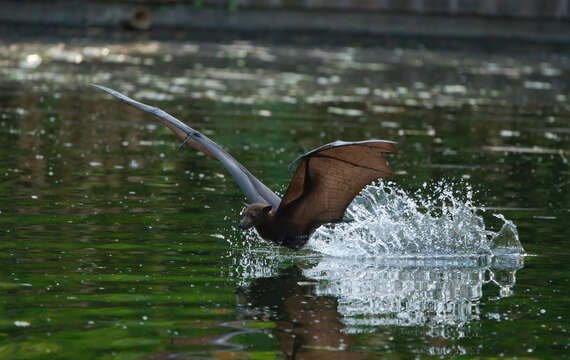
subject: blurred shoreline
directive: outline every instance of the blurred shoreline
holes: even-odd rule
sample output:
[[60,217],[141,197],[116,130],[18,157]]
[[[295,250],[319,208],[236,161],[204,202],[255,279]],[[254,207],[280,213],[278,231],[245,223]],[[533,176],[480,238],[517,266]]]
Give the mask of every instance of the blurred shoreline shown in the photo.
[[[424,4],[423,12],[413,8],[396,11],[387,11],[348,4],[345,8],[333,7],[338,1],[333,1],[325,7],[248,6],[240,5],[233,8],[226,6],[197,6],[195,2],[164,2],[83,1],[63,0],[54,2],[34,1],[4,1],[0,2],[0,35],[5,38],[27,33],[31,35],[48,33],[63,29],[81,31],[86,35],[130,31],[141,34],[152,33],[152,37],[192,37],[192,33],[183,36],[183,32],[216,34],[227,33],[244,37],[273,36],[283,38],[299,35],[329,38],[333,42],[346,36],[368,38],[373,42],[382,37],[456,40],[471,41],[528,42],[538,44],[551,44],[566,45],[570,43],[570,25],[567,2],[562,1],[551,11],[542,10],[537,6],[525,12],[523,5],[513,6],[512,10],[495,7],[495,13],[468,12],[454,2],[456,11],[429,11]],[[250,0],[235,3],[252,3]]]

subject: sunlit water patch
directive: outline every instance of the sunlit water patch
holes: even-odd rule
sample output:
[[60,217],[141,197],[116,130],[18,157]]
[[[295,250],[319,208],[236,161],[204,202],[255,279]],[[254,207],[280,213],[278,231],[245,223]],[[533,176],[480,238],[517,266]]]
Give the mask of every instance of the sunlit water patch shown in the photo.
[[405,191],[392,182],[378,182],[367,187],[356,197],[347,210],[347,216],[354,221],[331,226],[319,228],[309,242],[309,247],[317,252],[337,257],[378,257],[382,256],[409,257],[468,256],[487,254],[523,254],[524,251],[519,241],[516,226],[499,214],[494,215],[503,220],[503,227],[497,232],[487,229],[482,216],[477,213],[479,209],[473,202],[473,192],[469,185],[463,184],[456,185],[443,181],[430,185],[424,184],[423,188],[411,194]]

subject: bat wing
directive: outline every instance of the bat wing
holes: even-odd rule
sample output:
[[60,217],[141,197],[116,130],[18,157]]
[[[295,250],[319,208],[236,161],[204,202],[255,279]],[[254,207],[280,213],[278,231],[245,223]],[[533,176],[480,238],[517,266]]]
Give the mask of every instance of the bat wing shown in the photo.
[[390,176],[391,172],[381,153],[395,153],[393,142],[378,140],[369,140],[358,142],[348,142],[338,141],[324,145],[301,156],[292,163],[289,168],[298,163],[297,168],[277,212],[277,216],[288,225],[289,235],[308,235],[319,226],[326,223],[341,221],[346,208],[363,187],[378,178]]
[[98,85],[91,85],[106,92],[120,100],[136,108],[151,114],[165,125],[178,137],[183,140],[186,145],[200,151],[213,158],[219,160],[226,169],[232,176],[240,188],[244,193],[249,203],[266,203],[272,205],[273,209],[277,209],[281,201],[279,197],[253,175],[242,165],[217,144],[206,136],[190,127],[179,120],[158,108],[147,105],[134,100],[114,90]]

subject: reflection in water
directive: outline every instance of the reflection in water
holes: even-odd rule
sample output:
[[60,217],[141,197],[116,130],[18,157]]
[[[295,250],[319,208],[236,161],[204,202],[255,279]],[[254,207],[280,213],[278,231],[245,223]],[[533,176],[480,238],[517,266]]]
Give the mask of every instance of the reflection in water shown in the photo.
[[[466,336],[470,330],[469,324],[481,316],[480,304],[485,284],[492,283],[499,287],[499,297],[509,296],[516,279],[516,271],[524,266],[523,257],[518,255],[442,258],[390,258],[370,260],[343,259],[328,257],[317,259],[305,258],[306,265],[295,265],[279,272],[277,268],[284,256],[278,254],[272,259],[265,254],[261,260],[252,252],[241,259],[248,271],[244,272],[247,276],[262,275],[254,280],[242,278],[244,287],[239,296],[239,302],[243,309],[243,319],[274,320],[277,325],[276,333],[282,350],[290,357],[303,351],[308,358],[324,356],[323,351],[347,351],[351,358],[358,358],[358,353],[349,351],[353,343],[352,334],[371,334],[376,342],[381,341],[386,352],[393,348],[393,336],[385,336],[386,331],[392,333],[403,332],[424,338],[428,345],[424,352],[434,354],[459,354],[463,352],[461,347],[448,341]],[[274,270],[278,275],[266,276],[268,268]]]
[[278,340],[280,349],[288,358],[321,359],[333,352],[343,351],[342,358],[349,359],[364,359],[364,355],[350,350],[354,342],[351,337],[344,332],[345,327],[338,312],[338,302],[336,298],[328,296],[321,296],[314,294],[313,287],[314,283],[304,276],[301,269],[295,266],[291,266],[283,271],[277,276],[256,279],[247,287],[238,292],[238,302],[242,310],[242,316],[247,319],[266,320],[273,320],[276,324],[275,335]]
[[[315,294],[338,297],[339,311],[343,316],[348,331],[357,333],[371,331],[371,326],[391,325],[404,326],[432,326],[452,325],[459,328],[471,321],[479,318],[479,301],[483,294],[483,285],[491,280],[500,286],[502,294],[509,295],[509,289],[514,286],[516,270],[522,266],[522,258],[517,256],[507,263],[509,267],[504,268],[504,263],[498,263],[486,257],[478,258],[422,259],[391,259],[376,261],[344,261],[332,258],[325,258],[314,267],[305,270],[304,275],[319,281]],[[510,274],[506,283],[498,283],[494,271],[506,272]]]

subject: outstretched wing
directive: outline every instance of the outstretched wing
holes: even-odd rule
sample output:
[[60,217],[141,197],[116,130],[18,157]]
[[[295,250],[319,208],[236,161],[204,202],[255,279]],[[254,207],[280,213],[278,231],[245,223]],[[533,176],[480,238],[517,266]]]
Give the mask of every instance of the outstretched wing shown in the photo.
[[326,223],[340,221],[347,207],[356,195],[368,184],[374,180],[383,177],[390,176],[391,172],[381,153],[395,153],[393,142],[378,140],[370,140],[358,142],[348,142],[338,141],[324,145],[301,156],[293,162],[289,167],[298,162],[299,164],[277,212],[278,217],[287,222],[291,235],[308,235],[319,226]]
[[102,90],[112,95],[118,99],[134,107],[151,114],[165,125],[188,146],[204,153],[215,159],[219,160],[222,164],[232,176],[240,188],[244,193],[249,203],[266,203],[272,205],[273,209],[277,209],[281,201],[279,197],[260,181],[249,172],[248,170],[217,144],[201,133],[197,131],[160,109],[136,101],[114,90],[98,85],[93,84],[91,85]]

